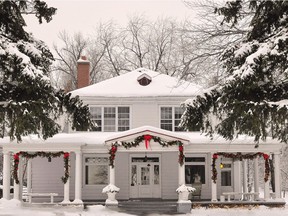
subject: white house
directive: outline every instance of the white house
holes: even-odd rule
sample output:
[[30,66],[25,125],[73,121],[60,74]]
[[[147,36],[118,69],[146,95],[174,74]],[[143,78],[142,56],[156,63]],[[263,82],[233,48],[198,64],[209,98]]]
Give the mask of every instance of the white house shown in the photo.
[[[229,196],[229,192],[236,197],[247,195],[249,199],[271,201],[270,181],[271,177],[268,159],[273,157],[275,186],[274,200],[281,200],[279,156],[283,145],[277,141],[268,138],[265,142],[260,142],[257,149],[252,137],[242,136],[232,141],[228,141],[216,135],[213,139],[197,131],[190,132],[181,130],[178,126],[183,110],[180,106],[182,102],[193,97],[203,91],[200,86],[149,70],[141,68],[87,87],[89,80],[89,63],[85,58],[79,62],[79,78],[80,88],[72,92],[74,96],[79,95],[85,104],[89,104],[93,120],[99,125],[95,131],[85,132],[70,131],[56,135],[44,141],[34,136],[24,137],[22,143],[18,143],[5,138],[0,141],[4,155],[4,161],[3,198],[11,199],[9,191],[11,172],[14,179],[14,198],[20,199],[22,172],[26,169],[28,192],[39,193],[58,193],[54,200],[65,203],[72,202],[78,204],[86,201],[105,200],[108,196],[101,191],[109,184],[114,185],[120,189],[116,197],[117,200],[139,199],[143,198],[180,199],[175,189],[184,184],[188,186],[200,185],[201,193],[197,199],[202,200],[223,201],[223,195]],[[253,191],[248,191],[247,179],[248,173],[247,160],[253,160]],[[258,197],[259,188],[264,188],[264,197]],[[264,160],[262,169],[258,169],[259,162]],[[23,168],[24,159],[28,159],[27,166]],[[39,198],[38,201],[46,201],[49,197]],[[14,165],[9,161],[13,157]],[[112,203],[117,201],[109,198]],[[265,179],[258,177],[263,175]]]

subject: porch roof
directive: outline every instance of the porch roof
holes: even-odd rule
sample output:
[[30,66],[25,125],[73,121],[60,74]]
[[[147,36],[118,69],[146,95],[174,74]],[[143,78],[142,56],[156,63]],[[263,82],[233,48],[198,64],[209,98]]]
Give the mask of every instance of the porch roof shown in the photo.
[[[203,148],[205,146],[206,150],[209,146],[215,149],[221,149],[225,146],[230,146],[232,151],[234,144],[238,149],[243,145],[249,145],[252,149],[256,144],[253,137],[242,135],[236,139],[232,140],[227,140],[222,137],[218,135],[214,135],[213,139],[200,132],[173,132],[149,126],[141,127],[121,132],[88,132],[66,133],[61,133],[57,134],[52,137],[45,140],[41,139],[36,135],[31,135],[22,137],[22,142],[18,144],[16,140],[11,140],[7,137],[0,139],[0,147],[2,146],[7,148],[8,146],[19,147],[25,147],[33,146],[37,145],[39,147],[41,146],[46,148],[59,146],[69,148],[69,146],[76,146],[91,145],[104,146],[105,143],[110,144],[116,141],[133,141],[137,137],[145,134],[149,134],[154,136],[158,136],[168,141],[179,140],[187,145],[194,146],[198,148]],[[276,147],[279,149],[282,144],[278,140],[274,140],[268,137],[266,141],[259,141],[259,146],[270,146],[272,149]]]

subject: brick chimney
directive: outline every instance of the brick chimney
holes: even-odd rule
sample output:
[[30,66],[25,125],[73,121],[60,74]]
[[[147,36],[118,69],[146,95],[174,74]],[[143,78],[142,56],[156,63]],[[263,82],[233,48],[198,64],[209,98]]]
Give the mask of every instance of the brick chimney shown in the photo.
[[90,67],[90,63],[87,59],[86,56],[81,56],[81,57],[77,62],[77,89],[82,88],[87,86],[90,85],[90,76],[89,71]]

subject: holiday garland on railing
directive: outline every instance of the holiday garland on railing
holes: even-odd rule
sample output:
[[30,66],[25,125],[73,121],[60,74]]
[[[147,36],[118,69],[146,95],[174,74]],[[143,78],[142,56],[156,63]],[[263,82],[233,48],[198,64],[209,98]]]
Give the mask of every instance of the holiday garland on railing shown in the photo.
[[149,145],[149,141],[152,139],[155,142],[159,143],[162,147],[167,147],[175,145],[178,145],[179,149],[179,157],[178,161],[181,166],[183,165],[184,161],[184,156],[185,158],[183,151],[184,150],[182,142],[178,140],[170,141],[164,141],[159,137],[154,136],[150,135],[143,135],[133,139],[135,140],[131,142],[127,142],[121,141],[122,142],[116,141],[118,142],[113,143],[109,151],[110,156],[109,158],[110,164],[110,166],[114,167],[114,165],[115,155],[117,151],[117,147],[122,145],[123,147],[127,149],[132,147],[136,147],[140,145],[141,142],[145,141],[145,145],[147,149]]
[[69,174],[69,160],[70,154],[67,152],[59,151],[61,152],[42,152],[44,151],[39,152],[31,153],[21,151],[15,154],[14,155],[14,166],[12,175],[17,185],[18,184],[19,184],[18,172],[19,164],[19,157],[22,156],[28,159],[32,159],[38,156],[39,156],[43,158],[45,157],[50,158],[61,157],[59,156],[63,155],[64,162],[64,166],[65,172],[63,177],[61,177],[62,182],[65,184],[67,181],[70,175]]
[[212,175],[211,179],[212,179],[214,183],[216,183],[217,177],[216,161],[218,158],[218,156],[222,156],[226,158],[230,158],[237,159],[241,161],[243,159],[254,159],[258,156],[263,156],[263,157],[265,161],[265,172],[264,181],[267,182],[269,178],[270,172],[269,159],[269,155],[264,153],[258,152],[259,153],[249,154],[235,153],[237,154],[229,153],[219,152],[214,154],[213,153],[212,162]]

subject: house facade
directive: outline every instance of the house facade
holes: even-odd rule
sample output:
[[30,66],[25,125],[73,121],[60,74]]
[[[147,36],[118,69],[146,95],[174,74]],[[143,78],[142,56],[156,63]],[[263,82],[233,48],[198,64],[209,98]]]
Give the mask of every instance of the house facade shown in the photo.
[[[141,68],[90,86],[87,82],[89,74],[89,62],[85,59],[80,59],[77,73],[81,79],[79,89],[71,92],[73,96],[79,96],[85,104],[89,104],[93,120],[98,124],[95,130],[87,132],[74,131],[70,129],[65,133],[58,134],[44,141],[34,136],[23,137],[22,143],[18,143],[5,138],[0,141],[4,157],[3,197],[7,199],[11,198],[9,191],[11,174],[14,179],[14,192],[13,197],[21,200],[21,184],[27,184],[28,193],[58,193],[54,200],[65,203],[75,203],[80,204],[84,201],[95,201],[107,199],[107,194],[102,192],[107,185],[113,185],[120,189],[113,201],[130,199],[157,198],[165,200],[179,200],[179,195],[175,190],[182,185],[192,186],[200,184],[201,192],[197,199],[204,200],[219,201],[223,193],[231,192],[235,193],[235,197],[251,192],[247,185],[249,172],[248,166],[252,166],[253,174],[253,191],[256,195],[255,199],[265,201],[271,200],[271,194],[270,181],[272,177],[275,183],[274,199],[281,200],[280,163],[280,155],[283,145],[275,140],[268,139],[259,143],[260,147],[256,148],[252,137],[242,136],[232,141],[228,141],[216,135],[212,139],[199,132],[196,125],[194,131],[184,131],[179,126],[184,109],[179,105],[201,93],[203,89],[200,86],[149,70]],[[273,159],[274,173],[271,177],[271,169],[267,163],[268,159]],[[264,197],[257,196],[261,187],[264,189]],[[47,201],[48,197],[35,199],[40,202]],[[263,163],[262,169],[258,168]],[[18,165],[15,168],[15,160]]]

